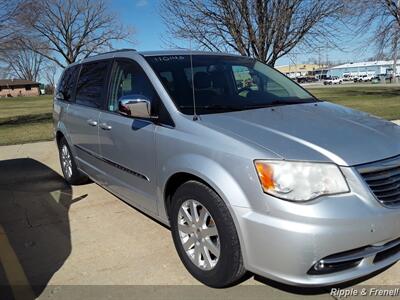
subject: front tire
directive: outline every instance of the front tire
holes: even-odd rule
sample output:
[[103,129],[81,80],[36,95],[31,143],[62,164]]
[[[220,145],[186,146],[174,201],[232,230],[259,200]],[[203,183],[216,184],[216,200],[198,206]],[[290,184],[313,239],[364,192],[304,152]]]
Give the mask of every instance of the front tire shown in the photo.
[[228,209],[222,199],[210,188],[205,184],[195,181],[188,181],[178,188],[172,198],[172,203],[170,213],[171,232],[176,249],[181,260],[189,272],[198,280],[208,286],[218,288],[231,286],[239,282],[242,277],[246,274],[246,270],[244,269],[239,240],[232,218]]
[[69,184],[73,185],[77,185],[84,184],[90,182],[90,179],[78,169],[76,163],[66,139],[62,137],[58,144],[59,150],[59,157],[62,171],[65,179]]

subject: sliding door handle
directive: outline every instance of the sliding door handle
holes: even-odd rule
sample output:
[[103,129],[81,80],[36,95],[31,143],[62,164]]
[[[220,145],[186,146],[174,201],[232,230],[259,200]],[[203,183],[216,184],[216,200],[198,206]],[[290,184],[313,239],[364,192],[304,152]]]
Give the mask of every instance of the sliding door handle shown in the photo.
[[87,121],[88,125],[93,126],[97,126],[98,124],[98,122],[94,120],[90,119],[88,120]]
[[107,124],[108,123],[100,123],[99,126],[101,129],[106,130],[111,130],[112,128],[112,126]]

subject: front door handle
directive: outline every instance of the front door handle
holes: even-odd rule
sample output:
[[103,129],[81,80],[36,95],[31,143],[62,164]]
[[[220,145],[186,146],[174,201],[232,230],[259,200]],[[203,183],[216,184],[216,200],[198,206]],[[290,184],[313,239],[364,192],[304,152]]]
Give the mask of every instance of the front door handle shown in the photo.
[[111,130],[112,128],[112,126],[107,124],[108,123],[100,123],[99,125],[101,129],[106,130]]
[[93,126],[97,126],[98,124],[98,122],[94,120],[90,119],[88,120],[87,121],[88,125]]

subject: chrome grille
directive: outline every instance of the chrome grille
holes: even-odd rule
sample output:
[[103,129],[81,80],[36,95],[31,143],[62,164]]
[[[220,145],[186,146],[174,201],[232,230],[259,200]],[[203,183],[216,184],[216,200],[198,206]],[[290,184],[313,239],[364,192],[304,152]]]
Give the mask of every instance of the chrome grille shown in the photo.
[[366,182],[377,199],[384,205],[390,207],[400,207],[400,156],[396,156],[396,157],[372,163],[358,166],[357,169],[360,174]]

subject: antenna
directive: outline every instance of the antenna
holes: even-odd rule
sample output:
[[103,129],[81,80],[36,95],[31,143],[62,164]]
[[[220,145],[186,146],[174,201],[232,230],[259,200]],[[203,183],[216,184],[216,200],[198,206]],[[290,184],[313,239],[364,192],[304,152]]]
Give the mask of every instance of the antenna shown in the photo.
[[197,121],[198,119],[197,113],[196,110],[196,101],[195,97],[194,80],[193,63],[192,50],[191,39],[190,41],[190,56],[191,74],[192,90],[193,108],[193,121]]

